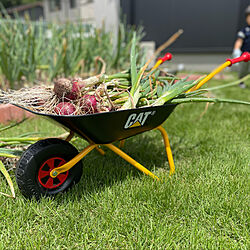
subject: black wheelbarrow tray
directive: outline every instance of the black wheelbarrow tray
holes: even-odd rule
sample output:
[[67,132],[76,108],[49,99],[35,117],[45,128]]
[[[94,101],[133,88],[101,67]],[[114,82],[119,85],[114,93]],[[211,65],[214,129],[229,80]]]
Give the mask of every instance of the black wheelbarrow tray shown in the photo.
[[[29,197],[35,196],[38,200],[41,195],[53,195],[58,193],[67,189],[79,181],[82,173],[82,166],[81,159],[94,149],[98,150],[104,156],[104,152],[99,146],[104,146],[108,148],[137,168],[141,171],[159,181],[159,178],[125,153],[121,149],[125,139],[130,137],[153,129],[157,129],[161,132],[164,142],[170,169],[170,175],[174,173],[175,168],[167,133],[161,125],[169,116],[175,108],[177,104],[166,104],[161,106],[147,107],[125,110],[76,116],[64,116],[44,114],[39,113],[26,109],[32,113],[46,117],[55,121],[71,132],[65,141],[54,138],[47,139],[39,141],[29,147],[23,154],[18,162],[16,172],[16,178],[18,186],[24,196]],[[233,59],[229,59],[199,82],[197,86],[193,87],[191,91],[199,88],[215,75],[225,68],[241,61],[250,61],[250,53],[244,53],[241,57]],[[90,144],[79,153],[73,145],[69,143],[75,133],[90,143]],[[120,141],[120,149],[111,143],[116,142],[114,141]]]
[[[64,116],[38,113],[28,109],[15,105],[19,107],[35,114],[43,116],[58,123],[71,132],[65,141],[55,138],[51,138],[39,141],[31,145],[23,154],[17,164],[16,177],[17,183],[21,191],[26,197],[30,197],[34,196],[38,198],[42,195],[53,195],[67,189],[75,183],[79,181],[82,173],[82,166],[81,159],[94,149],[97,149],[103,156],[105,152],[99,146],[107,147],[134,166],[146,174],[159,181],[159,178],[125,153],[120,149],[122,147],[125,139],[138,134],[154,129],[156,129],[160,131],[164,141],[170,168],[170,175],[174,173],[175,169],[173,159],[167,134],[165,130],[161,125],[169,116],[175,108],[177,104],[166,104],[161,106],[149,107],[92,114],[84,115],[72,115]],[[69,142],[75,133],[90,143],[90,144],[79,153]],[[114,141],[120,141],[120,148],[112,144]]]

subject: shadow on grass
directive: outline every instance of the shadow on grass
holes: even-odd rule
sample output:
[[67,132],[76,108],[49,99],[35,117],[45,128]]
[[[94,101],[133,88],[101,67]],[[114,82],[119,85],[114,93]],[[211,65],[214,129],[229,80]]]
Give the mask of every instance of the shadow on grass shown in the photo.
[[[65,195],[73,201],[81,199],[84,195],[88,194],[101,192],[107,188],[119,183],[123,183],[127,178],[141,178],[144,174],[110,150],[104,147],[105,152],[105,156],[102,156],[95,150],[83,159],[83,174],[79,183],[74,187]],[[144,166],[153,173],[160,168],[165,170],[168,175],[169,167],[167,157],[162,137],[156,131],[152,131],[149,133],[140,134],[125,141],[125,146],[122,150]],[[179,154],[179,157],[184,157],[196,148],[200,146],[198,144],[190,144],[190,147],[182,146],[183,143],[187,145],[184,137],[175,137],[173,145],[174,159],[175,155]],[[83,148],[84,143],[78,143],[78,149]],[[57,202],[61,202],[59,198]]]

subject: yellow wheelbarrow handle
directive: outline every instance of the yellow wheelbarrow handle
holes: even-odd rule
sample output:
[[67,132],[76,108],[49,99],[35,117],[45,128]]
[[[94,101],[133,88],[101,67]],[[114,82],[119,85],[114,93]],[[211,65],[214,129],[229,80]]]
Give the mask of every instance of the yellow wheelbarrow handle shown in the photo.
[[151,70],[151,71],[159,67],[162,63],[166,61],[170,61],[172,58],[172,54],[171,53],[167,53],[163,56],[165,57],[158,58],[157,62],[156,63]]
[[244,52],[240,57],[232,59],[227,59],[225,63],[224,63],[214,70],[209,74],[195,86],[189,90],[188,89],[187,93],[193,91],[197,90],[198,89],[203,86],[203,85],[217,74],[227,67],[239,62],[243,61],[248,62],[250,59],[250,53],[248,52]]

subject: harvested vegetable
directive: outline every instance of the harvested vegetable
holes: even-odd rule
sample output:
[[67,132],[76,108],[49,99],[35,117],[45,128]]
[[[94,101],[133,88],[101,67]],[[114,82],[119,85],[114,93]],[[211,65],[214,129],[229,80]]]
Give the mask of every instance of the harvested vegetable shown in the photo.
[[[188,81],[187,78],[181,79],[171,74],[161,72],[157,67],[166,59],[170,59],[171,55],[167,54],[157,62],[155,66],[151,69],[147,69],[150,60],[139,68],[137,62],[138,54],[136,51],[136,36],[134,32],[132,43],[130,57],[131,66],[129,70],[110,75],[106,75],[104,65],[100,74],[86,79],[78,78],[65,78],[55,79],[53,87],[43,86],[22,89],[17,91],[12,90],[0,93],[0,102],[16,104],[17,105],[39,113],[59,115],[82,115],[105,112],[150,106],[158,106],[167,103],[176,103],[199,102],[204,102],[207,98],[208,102],[227,102],[224,100],[217,98],[211,99],[204,96],[205,90],[198,90],[197,87],[200,82],[206,82],[209,77],[202,78],[195,81]],[[249,104],[250,103],[234,100],[227,100],[231,103]],[[166,47],[162,46],[157,50],[157,54]],[[230,65],[228,61],[225,65]],[[168,40],[174,41],[172,38]],[[99,60],[104,64],[103,60]]]
[[81,98],[80,103],[81,110],[82,108],[85,113],[96,113],[97,111],[97,101],[94,95],[85,95]]
[[64,97],[70,100],[74,100],[78,98],[79,94],[79,87],[75,81],[71,82],[69,79],[63,78],[59,78],[61,79],[56,80],[54,84],[54,92],[59,98],[63,98]]
[[74,104],[67,102],[60,102],[55,108],[55,112],[59,115],[73,115],[75,113],[76,109],[74,105]]

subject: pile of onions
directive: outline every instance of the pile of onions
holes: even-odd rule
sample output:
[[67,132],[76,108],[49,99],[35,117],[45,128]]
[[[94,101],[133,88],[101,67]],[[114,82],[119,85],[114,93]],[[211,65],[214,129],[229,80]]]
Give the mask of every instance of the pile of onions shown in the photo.
[[65,78],[61,78],[54,82],[54,93],[56,94],[60,101],[57,105],[54,110],[58,115],[74,115],[76,111],[76,106],[82,111],[87,114],[96,113],[98,112],[98,103],[96,98],[95,95],[92,95],[86,94],[82,96],[84,92],[86,85],[86,81],[80,79],[76,79],[70,80]]

